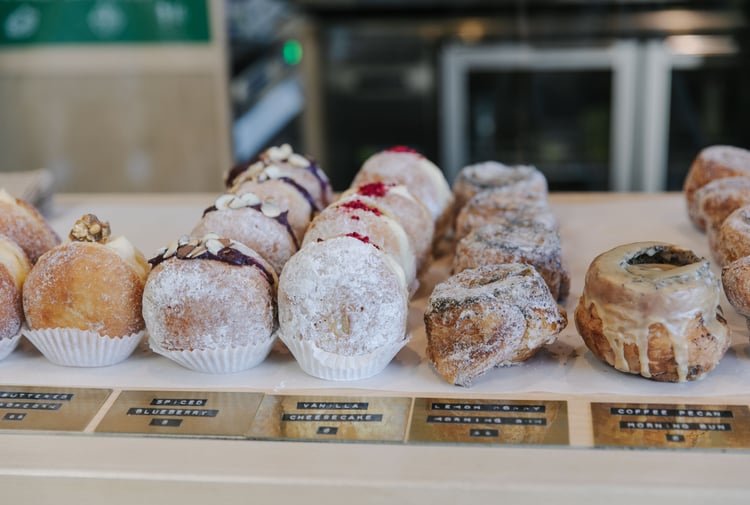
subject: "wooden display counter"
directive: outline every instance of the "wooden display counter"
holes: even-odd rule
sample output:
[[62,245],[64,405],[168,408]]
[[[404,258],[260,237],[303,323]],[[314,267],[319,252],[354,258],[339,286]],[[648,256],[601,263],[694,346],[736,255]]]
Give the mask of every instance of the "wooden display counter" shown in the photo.
[[[708,257],[707,238],[689,224],[682,194],[552,194],[549,202],[560,220],[564,257],[572,277],[570,296],[565,303],[570,323],[557,342],[523,365],[492,370],[468,388],[452,387],[436,374],[425,360],[424,303],[435,283],[448,276],[447,258],[435,262],[413,302],[409,322],[414,337],[379,376],[357,382],[328,382],[305,375],[290,354],[276,351],[257,368],[230,375],[206,375],[184,369],[142,346],[125,362],[102,369],[67,368],[53,365],[26,342],[0,363],[0,484],[4,503],[124,503],[160,501],[190,503],[211,501],[341,503],[447,503],[508,500],[512,503],[627,503],[647,499],[654,503],[749,503],[750,489],[745,473],[750,460],[750,361],[746,322],[722,299],[724,311],[733,329],[732,346],[717,368],[700,382],[668,385],[617,372],[593,358],[576,332],[572,314],[583,286],[583,275],[594,256],[622,243],[649,240],[673,242]],[[150,195],[58,195],[51,223],[62,236],[83,213],[92,212],[111,223],[113,235],[125,235],[147,255],[191,229],[214,194]]]

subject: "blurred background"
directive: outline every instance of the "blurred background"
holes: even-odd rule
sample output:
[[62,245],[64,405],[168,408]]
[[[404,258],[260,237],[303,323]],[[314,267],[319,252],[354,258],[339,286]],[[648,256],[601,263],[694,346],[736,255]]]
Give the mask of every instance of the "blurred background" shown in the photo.
[[230,165],[251,159],[267,146],[288,141],[296,150],[315,157],[328,173],[336,189],[345,189],[367,155],[394,145],[413,146],[438,164],[450,181],[465,164],[493,159],[508,164],[534,164],[546,174],[552,191],[678,191],[693,158],[703,146],[726,143],[750,149],[750,68],[748,26],[750,1],[547,0],[121,0],[1,0],[0,5],[0,173],[45,174],[44,182],[63,192],[157,192],[218,191]]

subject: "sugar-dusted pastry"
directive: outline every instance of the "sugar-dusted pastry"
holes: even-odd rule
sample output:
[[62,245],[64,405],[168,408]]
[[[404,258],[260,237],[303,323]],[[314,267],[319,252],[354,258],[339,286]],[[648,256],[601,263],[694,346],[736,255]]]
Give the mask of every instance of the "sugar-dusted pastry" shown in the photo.
[[737,209],[727,216],[722,223],[710,243],[712,254],[714,258],[720,266],[727,265],[732,262],[750,254],[750,204]]
[[139,342],[145,328],[141,310],[143,288],[148,271],[148,265],[142,254],[124,237],[111,238],[109,224],[88,213],[77,221],[71,230],[68,241],[42,255],[27,276],[23,291],[23,306],[29,331],[25,334],[45,356],[55,363],[74,366],[102,366],[119,362],[128,356]]
[[153,265],[143,293],[143,314],[149,334],[149,343],[154,351],[190,369],[208,373],[229,373],[251,368],[266,359],[275,339],[274,333],[277,324],[275,295],[278,282],[274,269],[260,254],[239,242],[209,234],[201,238],[183,237],[157,252],[156,256],[149,261]]
[[414,150],[403,146],[399,146],[376,153],[367,159],[357,173],[351,186],[358,186],[366,183],[379,182],[402,184],[406,186],[414,196],[422,202],[429,210],[435,224],[435,239],[439,239],[447,229],[450,223],[453,197],[450,187],[441,169],[421,154]]
[[252,180],[264,181],[271,179],[281,179],[295,186],[303,192],[308,194],[315,203],[317,209],[321,209],[328,205],[331,200],[332,190],[330,182],[324,171],[311,158],[295,153],[289,144],[284,144],[280,146],[273,146],[259,154],[258,159],[249,164],[236,166],[230,170],[225,181],[226,185],[232,192],[245,181]]
[[567,324],[567,314],[556,303],[540,274],[530,265],[512,264],[492,265],[462,271],[436,286],[429,298],[424,316],[427,339],[427,355],[437,372],[451,384],[469,386],[473,380],[494,367],[511,365],[527,360],[546,344],[552,343]]
[[60,243],[60,239],[41,214],[30,204],[21,199],[14,197],[4,190],[0,188],[0,233],[7,236],[21,246],[32,264],[45,252]]
[[697,228],[704,230],[706,226],[705,217],[700,214],[695,195],[699,189],[715,179],[737,176],[750,176],[750,151],[739,147],[720,145],[708,146],[700,151],[694,160],[685,179],[683,187],[687,203],[688,212],[690,219]]
[[342,194],[342,198],[347,198],[355,195],[364,202],[369,202],[384,209],[402,225],[413,247],[417,260],[418,271],[424,271],[430,262],[431,252],[435,226],[428,209],[418,199],[414,197],[406,186],[399,184],[379,182],[373,182],[350,188]]
[[350,234],[355,234],[362,237],[367,237],[370,242],[392,257],[404,271],[406,281],[412,292],[416,290],[417,285],[416,276],[416,257],[411,243],[404,229],[396,219],[383,207],[376,202],[368,202],[356,195],[351,195],[337,201],[322,211],[312,222],[305,236],[302,247],[335,236]]
[[536,167],[525,165],[506,165],[493,160],[480,163],[469,165],[462,168],[457,175],[453,185],[456,213],[479,192],[492,189],[497,189],[515,195],[517,198],[546,201],[548,192],[548,186],[546,178]]
[[711,247],[715,246],[716,236],[721,225],[728,215],[738,208],[750,204],[750,177],[738,176],[734,177],[725,177],[711,181],[696,191],[693,198],[697,208],[696,215],[703,224],[708,236],[708,240]]
[[278,293],[280,336],[304,371],[316,377],[333,380],[351,380],[365,378],[379,373],[407,342],[408,290],[403,270],[390,255],[374,245],[365,235],[349,234],[312,242],[304,247],[288,261],[280,277]]
[[517,220],[506,223],[492,223],[481,226],[459,241],[456,247],[452,272],[457,273],[467,269],[488,265],[507,263],[522,263],[530,265],[537,269],[547,284],[554,299],[563,300],[569,293],[570,278],[562,260],[562,249],[558,230],[530,220]]
[[205,211],[202,218],[190,234],[196,238],[211,233],[243,243],[258,253],[269,262],[275,271],[280,272],[286,262],[299,248],[299,244],[288,220],[288,211],[283,211],[275,204],[269,201],[263,202],[255,193],[246,193],[239,195],[228,193],[218,197],[213,205]]
[[700,379],[717,365],[730,344],[730,331],[719,306],[720,288],[707,260],[688,250],[672,244],[657,242],[638,242],[617,247],[595,257],[586,274],[584,289],[575,312],[575,323],[585,343],[595,356],[619,370],[659,381],[680,382]]
[[724,292],[728,301],[736,311],[747,319],[748,328],[750,329],[750,256],[743,256],[723,266],[721,274],[721,279]]
[[30,263],[26,255],[19,245],[4,235],[0,235],[0,359],[5,358],[16,346],[20,337],[20,331],[24,318],[22,304],[22,288],[26,277],[31,267]]

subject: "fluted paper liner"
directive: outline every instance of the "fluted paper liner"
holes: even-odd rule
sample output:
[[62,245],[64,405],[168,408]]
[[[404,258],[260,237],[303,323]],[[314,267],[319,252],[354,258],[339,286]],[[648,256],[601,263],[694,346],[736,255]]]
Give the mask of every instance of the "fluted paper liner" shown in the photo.
[[235,373],[252,368],[263,362],[270,352],[276,339],[274,335],[266,341],[260,343],[219,349],[191,350],[166,350],[153,338],[149,338],[149,345],[153,351],[177,363],[186,368],[196,371],[209,374],[220,374]]
[[122,361],[129,357],[138,345],[145,333],[145,330],[127,336],[117,337],[101,336],[96,332],[70,328],[48,328],[50,329],[24,330],[24,334],[41,353],[50,361],[58,365],[76,367],[99,367],[113,365]]
[[4,359],[11,354],[18,344],[22,335],[23,331],[19,331],[14,337],[0,339],[0,360]]
[[381,372],[391,361],[395,356],[411,339],[411,334],[406,335],[404,339],[381,347],[375,351],[363,355],[347,356],[333,353],[320,349],[311,342],[295,337],[286,336],[280,333],[279,337],[287,346],[304,372],[312,376],[326,380],[347,381],[369,378]]

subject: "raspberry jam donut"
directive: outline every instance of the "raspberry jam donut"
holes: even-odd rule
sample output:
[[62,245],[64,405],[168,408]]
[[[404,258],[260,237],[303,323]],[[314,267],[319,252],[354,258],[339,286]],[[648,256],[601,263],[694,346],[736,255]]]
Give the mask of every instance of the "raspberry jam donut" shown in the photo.
[[584,289],[575,312],[575,323],[585,343],[595,356],[621,371],[634,374],[658,381],[681,382],[699,379],[715,367],[726,351],[730,342],[730,330],[719,310],[720,288],[707,260],[686,249],[662,242],[640,242],[620,246],[602,254],[593,260],[586,274]]
[[428,300],[424,316],[427,339],[427,355],[436,371],[451,384],[469,386],[475,378],[498,366],[507,366],[527,360],[545,345],[554,342],[567,323],[566,311],[558,306],[538,272],[529,265],[512,263],[500,265],[490,265],[464,271],[437,285]]
[[700,215],[695,196],[696,191],[708,183],[716,179],[735,176],[750,176],[750,151],[738,147],[719,145],[705,148],[697,155],[690,168],[683,185],[690,219],[697,228],[704,230],[706,225],[704,217]]
[[60,239],[41,214],[30,204],[9,194],[4,189],[0,189],[0,234],[5,235],[21,246],[33,265],[42,254],[60,243]]

